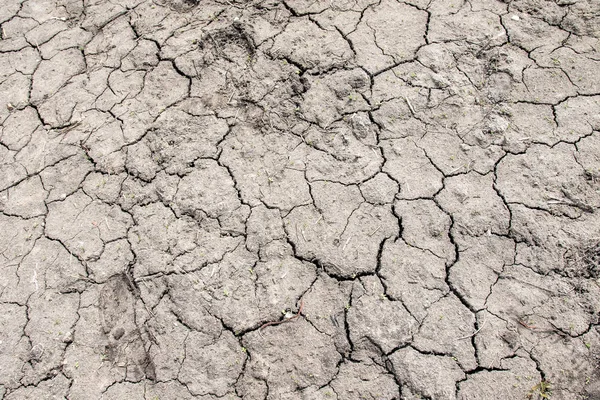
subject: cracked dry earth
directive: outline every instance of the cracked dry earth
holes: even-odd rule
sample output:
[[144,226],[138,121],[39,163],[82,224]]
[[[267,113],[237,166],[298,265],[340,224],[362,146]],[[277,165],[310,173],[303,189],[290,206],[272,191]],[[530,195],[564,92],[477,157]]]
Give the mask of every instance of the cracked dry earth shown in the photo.
[[596,0],[330,0],[200,0],[2,0],[0,7],[0,398],[7,399],[518,399],[599,399],[600,382],[600,3]]

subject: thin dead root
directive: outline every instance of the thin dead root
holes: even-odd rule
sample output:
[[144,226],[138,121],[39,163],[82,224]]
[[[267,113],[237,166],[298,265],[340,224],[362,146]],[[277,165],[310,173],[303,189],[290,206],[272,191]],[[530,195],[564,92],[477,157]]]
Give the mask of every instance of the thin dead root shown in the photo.
[[456,341],[462,340],[470,338],[474,336],[481,331],[484,327],[487,321],[487,319],[484,319],[484,321],[480,327],[474,332],[472,334],[457,338],[457,339],[454,340]]
[[301,315],[303,309],[303,305],[304,305],[303,299],[301,299],[298,311],[295,315],[289,318],[280,320],[281,321],[276,321],[268,322],[264,324],[258,329],[259,333],[265,328],[269,326],[273,326],[281,324],[295,320]]

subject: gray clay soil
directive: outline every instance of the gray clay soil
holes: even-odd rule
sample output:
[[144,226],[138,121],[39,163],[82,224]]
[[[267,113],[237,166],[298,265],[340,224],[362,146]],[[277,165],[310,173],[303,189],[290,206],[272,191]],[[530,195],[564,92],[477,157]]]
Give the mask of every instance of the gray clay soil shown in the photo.
[[390,400],[395,399],[600,399],[600,4],[599,0],[114,0],[0,0],[0,399]]

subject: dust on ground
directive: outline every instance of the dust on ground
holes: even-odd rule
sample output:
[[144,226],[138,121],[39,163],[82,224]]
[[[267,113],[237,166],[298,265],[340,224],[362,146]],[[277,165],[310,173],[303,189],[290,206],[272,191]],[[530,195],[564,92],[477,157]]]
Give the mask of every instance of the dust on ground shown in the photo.
[[600,286],[600,3],[595,0],[282,0],[2,0],[0,10],[0,399],[351,399],[600,399]]

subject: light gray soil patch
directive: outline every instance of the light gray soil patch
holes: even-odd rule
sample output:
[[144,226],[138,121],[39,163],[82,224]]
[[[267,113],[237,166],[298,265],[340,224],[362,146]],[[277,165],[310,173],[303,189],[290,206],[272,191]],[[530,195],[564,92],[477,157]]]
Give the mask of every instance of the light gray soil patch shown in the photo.
[[3,0],[0,9],[0,399],[120,399],[377,400],[600,399],[600,3],[596,0],[125,0],[121,1]]

